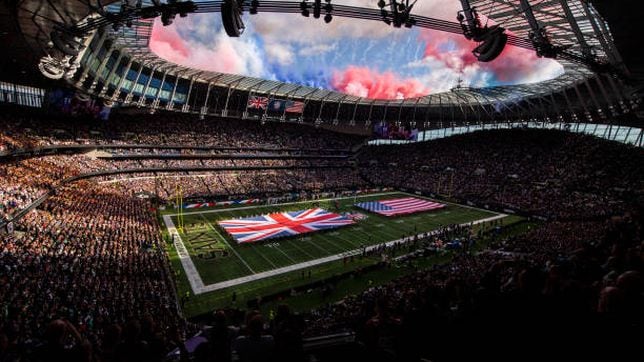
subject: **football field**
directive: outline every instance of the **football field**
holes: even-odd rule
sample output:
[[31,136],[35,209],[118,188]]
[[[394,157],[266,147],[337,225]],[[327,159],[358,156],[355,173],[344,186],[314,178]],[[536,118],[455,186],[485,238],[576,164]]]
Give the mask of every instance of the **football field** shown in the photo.
[[[358,255],[361,251],[403,238],[430,232],[444,225],[486,221],[500,218],[504,215],[484,210],[452,204],[440,209],[394,217],[381,216],[355,207],[354,203],[381,200],[386,200],[412,196],[418,198],[422,197],[398,192],[384,193],[343,198],[272,205],[257,205],[232,208],[191,210],[184,213],[185,230],[180,233],[175,226],[178,222],[176,213],[163,215],[179,263],[173,262],[174,268],[179,268],[189,283],[191,294],[197,295],[224,290],[234,290],[246,284],[261,282],[265,286],[280,278],[328,269],[331,264],[337,266],[339,261],[350,255]],[[315,207],[322,208],[335,213],[350,213],[361,216],[354,224],[331,230],[324,230],[302,235],[243,244],[239,244],[218,225],[218,221],[250,217],[278,212],[298,211]]]

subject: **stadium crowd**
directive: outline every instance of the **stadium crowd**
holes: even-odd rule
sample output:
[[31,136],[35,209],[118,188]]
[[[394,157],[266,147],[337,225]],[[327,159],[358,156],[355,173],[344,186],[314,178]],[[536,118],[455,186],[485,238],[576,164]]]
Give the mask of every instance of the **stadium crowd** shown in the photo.
[[601,218],[620,213],[625,210],[624,200],[634,200],[641,196],[644,177],[644,153],[641,148],[633,148],[588,136],[559,131],[514,129],[509,130],[477,132],[424,143],[396,146],[380,146],[368,147],[359,155],[364,176],[376,185],[383,185],[447,196],[478,204],[523,211],[549,218]]
[[166,145],[254,148],[286,148],[304,150],[319,149],[346,150],[364,141],[364,137],[338,133],[303,125],[284,123],[270,123],[263,125],[256,121],[207,118],[203,120],[197,119],[193,116],[174,113],[146,114],[113,114],[109,121],[73,120],[35,112],[30,114],[21,109],[20,112],[10,112],[0,118],[0,151],[58,145],[115,144]]
[[[0,300],[2,304],[2,338],[14,347],[27,348],[25,360],[65,360],[62,356],[67,355],[71,361],[81,357],[71,355],[69,350],[56,350],[54,345],[37,345],[43,336],[37,333],[46,331],[43,339],[48,342],[60,342],[47,339],[55,335],[60,339],[72,326],[83,338],[75,342],[77,347],[88,348],[92,345],[97,345],[114,323],[126,323],[137,317],[142,319],[148,314],[154,315],[154,323],[163,329],[180,327],[172,278],[154,210],[148,201],[130,197],[119,190],[102,187],[90,181],[81,181],[59,190],[37,209],[30,212],[17,222],[14,233],[3,236],[3,242],[0,246],[0,268],[3,272],[0,281]],[[64,317],[65,325],[46,326],[49,321]],[[21,353],[25,351],[2,351],[0,356],[5,357],[5,353]],[[44,350],[55,354],[39,356]]]
[[[362,357],[371,361],[416,360],[421,356],[437,360],[460,360],[473,357],[502,359],[503,351],[490,349],[489,345],[535,346],[536,331],[549,330],[548,352],[556,349],[573,332],[589,343],[613,338],[607,332],[617,330],[620,336],[638,333],[644,323],[642,218],[641,209],[644,152],[590,137],[555,131],[504,130],[470,134],[414,145],[367,147],[359,156],[359,167],[211,172],[137,173],[78,181],[53,189],[65,178],[94,171],[155,167],[335,165],[335,161],[209,159],[205,160],[113,160],[66,154],[3,161],[0,165],[0,219],[7,218],[49,191],[53,193],[42,205],[15,222],[15,232],[0,236],[0,361],[160,361],[175,346],[184,352],[186,335],[194,328],[180,318],[171,273],[152,203],[132,195],[145,191],[170,199],[180,184],[185,196],[249,196],[332,189],[351,189],[375,185],[424,191],[503,209],[514,209],[550,219],[524,234],[494,239],[482,253],[462,248],[451,261],[406,276],[299,316],[283,307],[268,321],[255,311],[217,311],[204,342],[194,351],[195,360],[303,361],[302,337],[352,330],[364,347]],[[349,148],[363,139],[293,125],[265,126],[243,121],[187,121],[180,116],[141,116],[145,122],[133,122],[123,115],[94,130],[85,125],[71,127],[55,120],[46,127],[36,127],[35,119],[4,119],[0,143],[5,150],[51,144],[78,143],[202,144],[240,147]],[[487,333],[491,325],[502,327],[500,334]]]

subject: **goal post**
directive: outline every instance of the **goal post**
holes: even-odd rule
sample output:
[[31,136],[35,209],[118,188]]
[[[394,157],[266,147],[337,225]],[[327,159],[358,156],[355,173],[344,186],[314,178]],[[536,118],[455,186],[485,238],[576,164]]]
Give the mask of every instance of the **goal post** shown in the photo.
[[181,185],[177,185],[176,188],[175,202],[177,209],[177,225],[176,225],[178,233],[185,233],[184,216],[183,211],[184,207],[183,202],[183,194],[182,190]]

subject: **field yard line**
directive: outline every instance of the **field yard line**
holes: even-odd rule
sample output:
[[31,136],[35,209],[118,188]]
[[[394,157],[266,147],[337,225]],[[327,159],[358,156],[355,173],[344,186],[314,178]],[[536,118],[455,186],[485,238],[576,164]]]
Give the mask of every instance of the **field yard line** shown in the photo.
[[332,241],[333,237],[328,237],[325,235],[320,235],[320,237],[326,240],[328,244],[333,245],[335,247],[341,249],[339,250],[343,250],[346,249],[342,247]]
[[[267,278],[289,272],[311,267],[330,262],[340,260],[345,257],[362,253],[362,249],[355,249],[346,252],[318,259],[291,265],[238,278],[212,284],[195,289],[193,286],[193,291],[195,295],[206,293],[258,280]],[[499,214],[494,216],[470,222],[460,224],[461,226],[474,225],[507,217],[507,214]],[[365,248],[367,252],[383,246],[390,246],[402,241],[404,239],[400,239],[370,246]],[[435,230],[426,234],[433,235],[439,231]],[[426,233],[421,233],[416,236],[421,237]],[[193,285],[191,281],[191,286]]]
[[173,239],[173,243],[178,255],[183,268],[185,272],[190,285],[194,293],[197,294],[197,291],[204,289],[204,284],[195,265],[190,256],[170,216],[166,214],[163,218],[165,225]]
[[299,250],[308,256],[308,257],[313,258],[314,258],[314,256],[308,253],[305,249],[301,248],[297,245],[297,242],[292,243],[292,244],[295,248]]
[[327,254],[332,254],[330,255],[334,254],[328,250],[324,248],[323,248],[317,244],[312,242],[310,239],[306,240],[303,239],[303,241],[307,242],[312,245],[316,247],[323,252]]
[[280,246],[277,246],[272,249],[276,249],[292,262],[295,263],[296,263],[296,261],[283,251],[282,251]]
[[[360,243],[356,245],[355,243],[350,240],[340,236],[342,234],[333,236],[331,237],[348,243],[349,244],[354,247],[360,246],[361,245]],[[349,228],[348,230],[350,230]],[[330,234],[329,236],[331,236]]]
[[[379,193],[360,195],[362,196],[350,196],[346,197],[332,198],[312,200],[301,201],[295,202],[281,203],[268,205],[262,205],[243,207],[223,209],[210,210],[200,211],[184,212],[183,215],[201,214],[208,213],[213,213],[226,212],[240,210],[251,209],[265,207],[269,207],[291,205],[307,203],[316,202],[339,200],[356,198],[357,199],[376,196],[385,196],[395,194],[407,194],[406,192],[394,191],[389,192]],[[166,214],[169,216],[176,216],[179,214]]]
[[277,266],[272,260],[265,256],[263,252],[256,250],[258,249],[254,247],[250,247],[250,249],[254,251],[257,254],[263,259],[269,263],[272,267],[273,268],[277,268]]
[[216,229],[203,215],[200,215],[206,222],[210,227],[212,231],[214,231],[221,239],[231,250],[239,259],[248,269],[251,273],[255,274],[255,272],[248,264],[237,252],[227,241]]

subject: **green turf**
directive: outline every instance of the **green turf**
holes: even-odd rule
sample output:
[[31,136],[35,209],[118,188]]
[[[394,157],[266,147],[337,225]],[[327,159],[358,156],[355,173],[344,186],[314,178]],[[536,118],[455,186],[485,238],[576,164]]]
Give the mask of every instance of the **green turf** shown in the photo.
[[[434,230],[442,225],[464,223],[489,217],[495,214],[486,211],[454,205],[438,210],[406,216],[392,218],[371,214],[357,224],[333,230],[314,233],[299,237],[269,240],[253,244],[238,244],[217,225],[218,220],[252,216],[276,212],[299,210],[313,207],[313,203],[304,203],[278,206],[260,206],[247,209],[237,209],[185,215],[186,232],[182,238],[205,284],[211,284],[265,271],[341,253],[366,246],[398,239],[410,235]],[[204,252],[203,245],[209,243],[213,246],[223,247],[230,251],[229,256],[210,259],[196,256]],[[340,201],[340,212],[357,211],[352,198]],[[362,197],[359,201],[398,198],[406,195],[400,194],[393,194],[385,196]],[[319,203],[321,207],[334,211],[333,201]]]
[[[369,216],[355,225],[294,238],[269,241],[248,245],[239,245],[215,224],[218,220],[285,211],[300,210],[313,207],[314,202],[267,206],[200,211],[193,214],[186,213],[184,218],[187,231],[181,237],[206,285],[272,269],[357,249],[364,245],[378,244],[413,234],[434,230],[442,225],[470,222],[496,215],[492,212],[450,204],[444,209],[400,217],[389,218],[361,211],[353,206],[354,198],[340,200],[340,212],[359,211]],[[348,265],[340,261],[327,263],[311,268],[312,278],[302,278],[302,271],[295,271],[213,292],[191,297],[183,308],[186,315],[191,316],[209,311],[216,307],[231,305],[230,296],[235,290],[239,302],[326,278],[377,262],[377,258],[358,259]],[[190,289],[174,249],[169,243],[168,250],[173,267],[177,270],[179,295],[190,294]],[[360,196],[357,201],[365,201],[410,196],[401,192],[387,195]],[[334,201],[321,201],[319,206],[335,212]],[[216,252],[223,249],[229,250],[228,256],[222,256]],[[211,257],[213,251],[219,256]],[[176,225],[176,217],[172,217]]]

